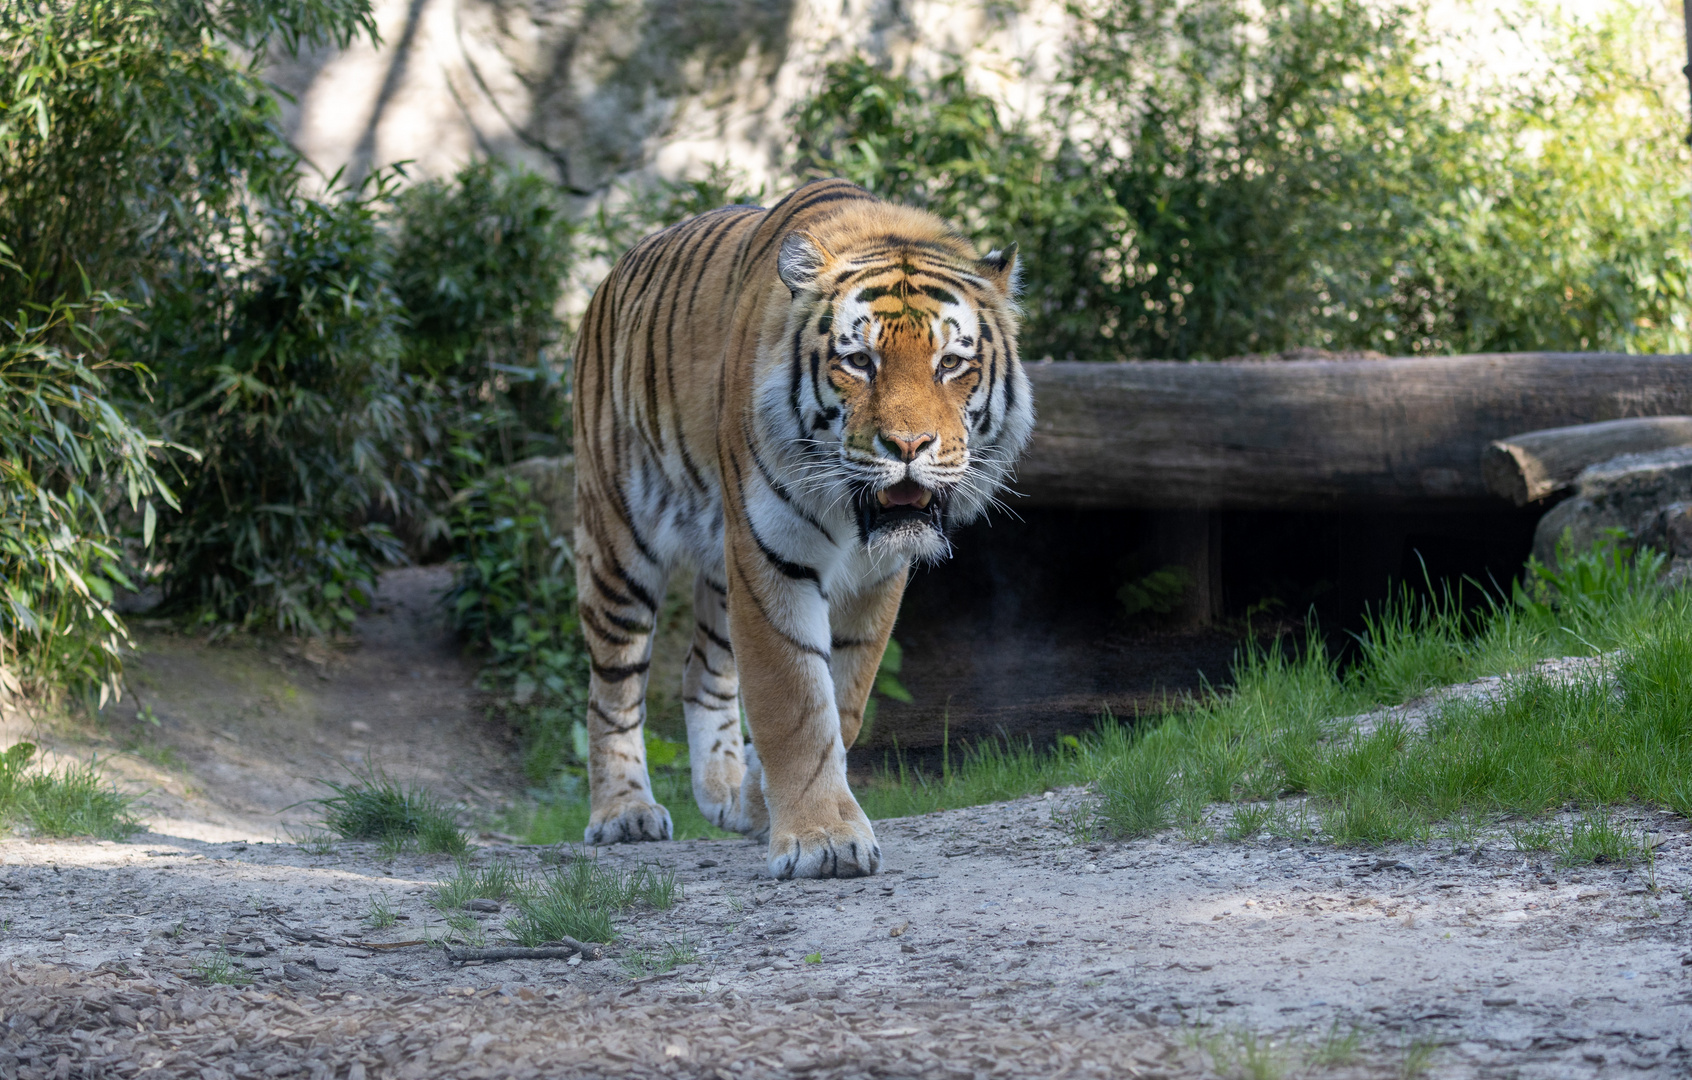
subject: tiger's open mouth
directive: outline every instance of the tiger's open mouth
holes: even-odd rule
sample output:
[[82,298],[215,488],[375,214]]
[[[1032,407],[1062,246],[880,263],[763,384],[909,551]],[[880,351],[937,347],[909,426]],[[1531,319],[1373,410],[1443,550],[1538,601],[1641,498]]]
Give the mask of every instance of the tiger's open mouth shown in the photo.
[[910,479],[905,479],[889,487],[878,490],[865,488],[858,501],[861,529],[866,541],[878,535],[913,529],[932,529],[942,531],[944,492],[932,490]]

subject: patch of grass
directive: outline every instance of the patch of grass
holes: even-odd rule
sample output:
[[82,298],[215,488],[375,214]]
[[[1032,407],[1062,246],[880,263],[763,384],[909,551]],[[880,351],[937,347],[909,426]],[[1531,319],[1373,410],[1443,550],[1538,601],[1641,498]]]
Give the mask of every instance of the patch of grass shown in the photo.
[[679,939],[665,943],[661,946],[648,946],[632,950],[622,961],[622,966],[631,976],[640,977],[666,973],[684,965],[696,962],[699,957],[697,943],[690,936],[684,935]]
[[890,755],[880,776],[855,791],[861,806],[871,819],[902,817],[1010,799],[1081,782],[1087,773],[1083,757],[1091,747],[1071,735],[1051,751],[1037,751],[1030,743],[1005,737],[981,742],[955,755],[950,751],[949,730],[943,737],[941,769],[937,776],[910,767],[903,752]]
[[[1569,801],[1596,807],[1639,801],[1674,807],[1685,800],[1692,750],[1692,599],[1654,585],[1654,557],[1629,562],[1606,545],[1584,556],[1563,555],[1558,572],[1531,566],[1533,587],[1470,618],[1454,593],[1433,602],[1406,597],[1371,620],[1357,669],[1341,673],[1314,636],[1295,652],[1278,645],[1247,651],[1236,665],[1234,690],[1196,697],[1185,711],[1133,736],[1098,774],[1098,810],[1105,824],[1118,835],[1141,835],[1174,825],[1194,829],[1188,806],[1195,801],[1253,801],[1268,796],[1306,795],[1329,842],[1357,846],[1432,839],[1441,822],[1460,821],[1471,831],[1485,818],[1506,813],[1529,819]],[[1420,731],[1389,721],[1366,733],[1334,719],[1424,689],[1433,682],[1481,675],[1497,664],[1538,659],[1541,655],[1622,648],[1613,686],[1596,679],[1565,681],[1534,673],[1510,677],[1495,701],[1450,702]],[[1583,844],[1608,858],[1625,850],[1597,824],[1584,828]]]
[[452,811],[430,792],[394,781],[373,764],[344,783],[318,779],[335,794],[310,801],[321,807],[324,829],[346,840],[379,840],[384,854],[396,854],[413,846],[420,852],[462,855],[470,848],[466,835],[457,827]]
[[582,941],[607,942],[615,937],[613,918],[641,905],[658,910],[668,909],[682,897],[679,883],[672,871],[643,866],[628,870],[608,866],[578,849],[565,857],[557,868],[529,874],[500,860],[479,867],[461,858],[451,876],[437,883],[430,901],[454,930],[465,936],[481,932],[480,924],[462,910],[473,899],[491,899],[509,903],[517,913],[505,923],[505,931],[521,945],[534,946],[568,936]]
[[365,919],[372,929],[386,929],[396,925],[397,915],[386,893],[375,893],[370,897]]
[[1573,824],[1566,835],[1561,835],[1555,847],[1560,865],[1567,867],[1596,864],[1617,863],[1631,865],[1650,854],[1643,842],[1643,837],[1632,832],[1606,812],[1599,811],[1587,814]]
[[1273,808],[1263,804],[1254,804],[1237,807],[1222,833],[1227,839],[1238,842],[1251,839],[1268,827]]
[[1342,1067],[1357,1061],[1363,1038],[1363,1031],[1354,1025],[1342,1036],[1337,1017],[1324,1037],[1311,1049],[1307,1060],[1309,1065],[1324,1068]]
[[431,905],[444,912],[462,909],[467,902],[474,899],[507,900],[523,891],[529,885],[524,875],[507,861],[496,860],[483,866],[477,866],[469,860],[460,858],[456,864],[454,875],[437,884],[431,897]]
[[104,839],[122,839],[142,829],[141,823],[131,814],[131,799],[100,779],[97,759],[52,770],[31,769],[38,749],[29,742],[18,742],[0,754],[0,822],[9,825],[23,824],[39,837],[95,836]]
[[253,977],[224,950],[220,948],[193,964],[191,968],[192,974],[211,984],[237,986],[246,986],[252,983]]

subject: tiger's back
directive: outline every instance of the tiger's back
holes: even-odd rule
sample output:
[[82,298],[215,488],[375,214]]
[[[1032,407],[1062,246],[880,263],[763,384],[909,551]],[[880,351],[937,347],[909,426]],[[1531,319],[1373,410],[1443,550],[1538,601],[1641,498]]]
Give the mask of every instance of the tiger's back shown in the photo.
[[[1014,252],[983,258],[937,218],[885,203],[841,180],[804,187],[770,210],[729,206],[648,237],[620,260],[586,311],[576,350],[577,562],[581,618],[593,660],[588,717],[593,814],[585,838],[592,843],[668,838],[670,818],[650,793],[641,728],[652,632],[671,567],[695,564],[695,632],[683,686],[695,797],[708,819],[726,829],[770,836],[771,870],[779,875],[874,873],[881,858],[872,831],[845,785],[845,749],[855,737],[912,559],[944,554],[949,528],[978,514],[1002,482],[1033,425],[1031,404],[1015,351]],[[757,750],[741,741],[742,701]]]

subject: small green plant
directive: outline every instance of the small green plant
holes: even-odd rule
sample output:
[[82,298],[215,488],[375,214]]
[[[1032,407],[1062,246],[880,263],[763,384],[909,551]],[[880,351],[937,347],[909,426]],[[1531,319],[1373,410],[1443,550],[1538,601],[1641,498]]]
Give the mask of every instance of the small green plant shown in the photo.
[[336,853],[336,835],[322,828],[311,827],[295,838],[295,843],[305,852],[315,857],[324,858],[332,856]]
[[1184,566],[1172,565],[1157,569],[1148,574],[1124,582],[1116,593],[1126,615],[1131,617],[1143,614],[1167,615],[1177,610],[1192,587],[1192,576]]
[[640,977],[666,973],[684,965],[696,962],[699,956],[697,944],[691,937],[685,935],[678,939],[664,943],[662,947],[644,946],[631,951],[623,960],[622,966],[631,976]]
[[439,910],[445,912],[462,909],[470,900],[478,899],[504,901],[520,894],[530,885],[529,879],[508,861],[496,860],[479,867],[467,858],[459,858],[452,877],[437,883],[429,902]]
[[1340,1031],[1340,1021],[1336,1018],[1332,1023],[1329,1030],[1311,1050],[1308,1059],[1310,1065],[1325,1068],[1335,1068],[1352,1064],[1358,1057],[1363,1037],[1363,1031],[1354,1025],[1342,1035]]
[[822,961],[822,954],[820,950],[805,955],[803,959],[806,964],[820,964]]
[[388,929],[397,923],[397,914],[388,895],[383,891],[371,895],[365,917],[366,921],[373,930]]
[[1399,1064],[1399,1077],[1403,1080],[1417,1080],[1427,1074],[1434,1052],[1437,1047],[1434,1043],[1418,1039],[1412,1041],[1405,1046],[1403,1056]]
[[213,985],[248,986],[253,980],[251,974],[239,964],[224,949],[220,948],[192,964],[191,970],[194,975]]
[[1238,842],[1250,839],[1266,828],[1269,823],[1273,808],[1263,804],[1241,805],[1235,809],[1223,831],[1225,838]]
[[1632,832],[1606,811],[1594,811],[1584,815],[1571,826],[1567,833],[1560,836],[1555,847],[1560,865],[1569,867],[1594,864],[1633,864],[1648,854],[1639,835]]
[[362,773],[353,772],[352,778],[344,783],[318,779],[335,794],[309,801],[321,807],[323,828],[346,840],[376,840],[390,856],[414,844],[420,852],[462,855],[469,849],[468,839],[456,825],[450,811],[431,793],[394,781],[373,764]]
[[889,638],[878,668],[872,694],[865,704],[862,724],[854,745],[868,745],[872,736],[879,701],[882,697],[905,703],[913,702],[913,697],[899,679],[903,664],[903,649],[895,639]]

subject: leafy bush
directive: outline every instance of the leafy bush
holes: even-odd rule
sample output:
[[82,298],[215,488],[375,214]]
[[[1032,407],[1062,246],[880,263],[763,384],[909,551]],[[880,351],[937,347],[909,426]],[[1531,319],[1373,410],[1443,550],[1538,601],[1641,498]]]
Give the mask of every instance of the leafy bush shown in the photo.
[[[336,367],[371,343],[351,326],[375,304],[376,281],[351,264],[373,257],[365,238],[347,234],[361,213],[296,197],[296,159],[281,130],[276,100],[257,72],[267,50],[338,43],[375,30],[366,0],[169,0],[74,0],[14,6],[0,26],[0,136],[0,234],[7,238],[18,272],[0,276],[0,311],[60,311],[65,301],[112,294],[126,303],[95,305],[79,334],[76,321],[46,319],[20,342],[88,356],[78,393],[105,404],[106,435],[121,421],[166,429],[210,451],[203,459],[175,456],[186,497],[180,512],[136,471],[123,483],[132,504],[157,492],[138,514],[147,540],[158,516],[170,598],[218,618],[249,623],[271,614],[289,629],[318,628],[367,571],[381,537],[361,534],[339,477],[362,472],[363,434],[329,429],[320,406],[328,382],[312,365]],[[67,549],[87,550],[117,573],[112,522],[82,513],[100,498],[75,496],[81,519],[61,515]],[[87,615],[59,646],[66,653],[106,651],[119,625],[108,607]],[[147,363],[160,378],[154,396],[106,381],[113,360]]]
[[[113,512],[125,504],[143,519],[143,542],[150,544],[158,507],[173,508],[176,498],[155,474],[150,454],[157,444],[113,406],[105,380],[124,367],[91,355],[98,347],[84,320],[111,303],[103,299],[93,304],[18,308],[0,328],[0,440],[0,696],[23,693],[47,696],[62,688],[96,692],[101,703],[119,691],[124,628],[112,608],[115,587],[131,587]],[[69,341],[69,351],[52,342]]]
[[366,511],[383,498],[395,504],[400,496],[386,481],[385,450],[404,429],[404,407],[392,389],[397,303],[385,284],[388,269],[376,211],[391,176],[382,176],[344,200],[291,197],[243,217],[222,258],[198,268],[155,302],[148,336],[165,398],[175,404],[162,419],[172,439],[202,449],[203,460],[185,476],[182,510],[169,518],[160,536],[167,604],[210,620],[247,627],[267,621],[290,633],[319,633],[352,623],[357,608],[370,602],[379,565],[401,558],[400,546],[386,525],[366,520]]
[[588,660],[577,617],[573,557],[567,538],[555,534],[548,508],[537,499],[531,481],[511,472],[497,472],[486,477],[463,492],[453,509],[452,536],[460,558],[455,582],[446,599],[455,630],[484,657],[484,680],[512,693],[513,717],[525,737],[528,771],[536,780],[547,780],[576,755],[573,727],[579,727],[587,692]]
[[1256,5],[1239,0],[1134,0],[1081,6],[1065,98],[1035,124],[1012,125],[956,71],[925,82],[886,75],[861,58],[831,65],[821,91],[796,111],[799,176],[842,174],[884,195],[935,209],[984,245],[1019,241],[1030,285],[1023,345],[1031,357],[1199,359],[1309,347],[1419,353],[1529,349],[1691,349],[1686,123],[1653,42],[1657,12],[1624,6],[1599,23],[1545,23],[1553,74],[1477,91],[1428,58],[1444,39],[1429,31],[1420,5],[1342,0]]
[[449,536],[447,503],[484,473],[535,455],[558,455],[568,443],[569,410],[563,388],[563,359],[558,347],[564,329],[555,311],[569,273],[573,231],[556,188],[537,176],[482,161],[465,166],[453,179],[422,182],[400,192],[394,200],[391,222],[394,290],[407,316],[401,331],[401,364],[407,384],[410,427],[402,455],[396,461],[395,482],[420,495],[416,518],[402,523],[414,546],[423,549]]

